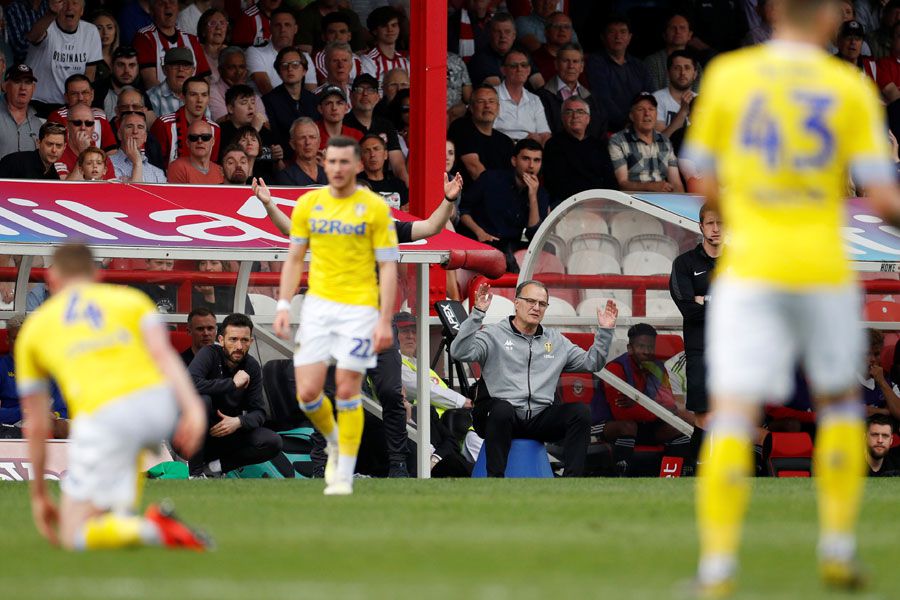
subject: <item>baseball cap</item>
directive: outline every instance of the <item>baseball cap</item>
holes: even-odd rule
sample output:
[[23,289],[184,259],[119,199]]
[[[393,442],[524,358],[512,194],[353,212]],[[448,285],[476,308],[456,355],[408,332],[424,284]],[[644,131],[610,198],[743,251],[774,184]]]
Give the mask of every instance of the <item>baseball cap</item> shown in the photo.
[[412,314],[406,311],[402,311],[395,314],[393,318],[393,324],[398,327],[402,327],[415,326],[416,322]]
[[179,64],[185,64],[194,65],[195,63],[193,54],[188,48],[180,47],[171,48],[166,51],[164,59],[164,65]]
[[317,98],[318,103],[322,103],[326,99],[331,96],[336,95],[340,97],[344,102],[348,102],[346,96],[342,88],[336,85],[328,85],[321,90],[318,95]]
[[839,31],[839,37],[843,38],[846,37],[856,37],[863,38],[865,35],[864,27],[857,20],[850,20],[842,24]]
[[132,58],[137,56],[137,52],[136,49],[130,46],[119,46],[112,52],[112,59],[114,60],[118,58]]
[[30,66],[24,63],[16,63],[7,69],[4,76],[4,81],[29,78],[33,81],[37,82],[37,78],[34,75],[33,71]]
[[637,94],[633,99],[630,106],[633,107],[640,102],[645,100],[650,102],[654,107],[658,107],[658,103],[654,95],[649,92],[644,91]]
[[351,90],[354,90],[363,85],[368,85],[376,90],[379,88],[378,82],[376,78],[370,74],[366,73],[360,73],[354,80],[351,87]]

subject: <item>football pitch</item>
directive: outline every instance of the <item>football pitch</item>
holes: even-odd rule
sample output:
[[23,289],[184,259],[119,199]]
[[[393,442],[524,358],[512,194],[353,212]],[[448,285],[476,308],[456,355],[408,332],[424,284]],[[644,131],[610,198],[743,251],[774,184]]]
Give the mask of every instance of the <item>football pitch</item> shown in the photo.
[[[207,554],[150,549],[69,554],[51,548],[40,538],[32,525],[26,484],[0,482],[0,597],[12,600],[31,598],[103,599],[126,598],[259,599],[269,598],[438,599],[622,598],[627,599],[688,598],[682,584],[693,573],[696,549],[693,514],[693,479],[586,479],[578,480],[358,480],[353,497],[322,497],[322,480],[225,480],[148,482],[145,500],[174,499],[181,517],[210,531],[218,548]],[[816,529],[812,480],[756,480],[747,526],[737,598],[795,599],[845,596],[825,593],[816,578],[814,552]],[[896,598],[900,592],[900,571],[896,567],[900,533],[897,511],[900,481],[876,480],[868,484],[861,527],[861,555],[873,578],[869,589],[853,598]]]

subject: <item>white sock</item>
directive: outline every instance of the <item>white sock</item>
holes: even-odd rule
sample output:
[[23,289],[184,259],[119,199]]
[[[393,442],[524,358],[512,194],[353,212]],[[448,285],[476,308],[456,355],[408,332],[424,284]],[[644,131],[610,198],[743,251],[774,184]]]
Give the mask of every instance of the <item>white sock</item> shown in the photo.
[[856,549],[856,541],[854,535],[833,533],[823,535],[818,547],[818,552],[820,559],[826,560],[849,561],[855,557]]
[[722,555],[701,558],[698,570],[698,577],[701,583],[712,583],[724,580],[734,576],[736,572],[737,563],[735,557]]
[[335,426],[331,433],[325,437],[327,443],[337,449],[338,443],[338,428],[339,427]]
[[337,473],[337,478],[340,480],[352,480],[355,469],[355,465],[357,457],[355,456],[347,456],[342,454],[338,456]]
[[210,470],[217,474],[222,472],[222,469],[220,459],[216,459],[209,462],[208,466]]

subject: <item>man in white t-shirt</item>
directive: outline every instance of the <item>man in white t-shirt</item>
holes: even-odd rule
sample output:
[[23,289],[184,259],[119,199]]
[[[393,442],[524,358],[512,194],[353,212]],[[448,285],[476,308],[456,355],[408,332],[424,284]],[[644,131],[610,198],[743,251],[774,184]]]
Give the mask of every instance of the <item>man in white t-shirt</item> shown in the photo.
[[537,141],[542,145],[550,138],[551,134],[542,102],[536,95],[524,89],[531,72],[531,66],[527,54],[523,51],[515,49],[507,53],[500,68],[504,77],[502,82],[496,88],[499,98],[500,106],[499,115],[494,123],[494,128],[516,141],[527,137]]
[[37,79],[37,83],[32,102],[39,116],[45,118],[54,110],[62,106],[65,100],[65,81],[73,73],[83,73],[93,82],[97,64],[103,59],[100,37],[97,29],[93,24],[80,21],[84,10],[84,0],[50,0],[47,12],[34,25],[27,36],[30,45],[25,62],[32,68]]
[[692,89],[698,73],[697,62],[693,55],[686,51],[676,50],[669,55],[667,64],[669,82],[668,86],[653,93],[658,103],[658,117],[656,129],[671,140],[677,153],[684,130],[690,123],[689,115],[692,103],[696,95]]
[[[263,46],[252,47],[247,49],[246,54],[247,67],[251,78],[262,96],[266,94],[283,82],[274,66],[278,53],[281,49],[292,45],[298,29],[297,21],[292,11],[286,8],[278,8],[272,12],[270,22],[271,40]],[[316,77],[314,69],[308,69],[304,83],[307,89],[316,89]],[[308,53],[304,53],[308,65],[312,65],[312,58]]]

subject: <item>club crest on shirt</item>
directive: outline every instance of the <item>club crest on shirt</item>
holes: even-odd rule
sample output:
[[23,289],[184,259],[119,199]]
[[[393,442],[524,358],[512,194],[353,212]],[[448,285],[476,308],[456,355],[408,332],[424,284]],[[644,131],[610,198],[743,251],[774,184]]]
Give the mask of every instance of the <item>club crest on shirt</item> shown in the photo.
[[550,342],[546,342],[544,345],[545,353],[549,354],[550,353],[552,352],[553,348],[553,344]]
[[362,217],[365,214],[366,210],[366,205],[362,203],[358,203],[355,207],[355,212],[358,217]]

